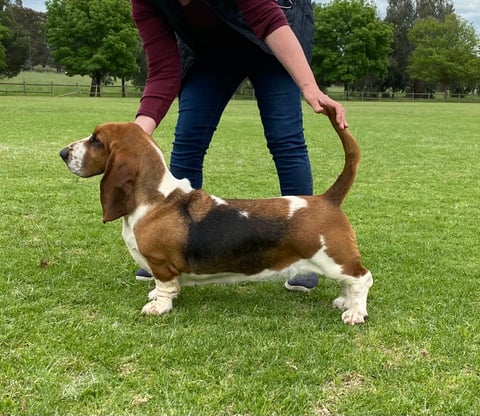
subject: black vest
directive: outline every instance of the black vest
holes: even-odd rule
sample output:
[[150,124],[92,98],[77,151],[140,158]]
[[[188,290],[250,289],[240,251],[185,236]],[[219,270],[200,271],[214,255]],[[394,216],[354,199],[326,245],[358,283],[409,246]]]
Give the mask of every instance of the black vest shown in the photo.
[[[185,67],[189,67],[197,45],[195,36],[185,22],[180,4],[178,0],[148,0],[163,17],[171,29],[176,35],[179,40],[179,47],[185,72]],[[312,5],[311,0],[276,0],[284,12],[286,16],[290,26],[300,42],[307,58],[310,62],[313,46],[314,24]],[[243,16],[239,11],[234,0],[206,0],[207,5],[211,7],[212,11],[223,21],[230,27],[258,46],[264,51],[271,54],[271,51],[264,41],[256,37]]]

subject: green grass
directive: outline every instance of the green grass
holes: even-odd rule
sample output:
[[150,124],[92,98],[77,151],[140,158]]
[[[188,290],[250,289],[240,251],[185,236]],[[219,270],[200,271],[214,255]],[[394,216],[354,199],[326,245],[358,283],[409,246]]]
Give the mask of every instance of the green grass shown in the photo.
[[[334,282],[322,280],[317,290],[307,295],[287,292],[277,283],[250,284],[183,289],[171,315],[149,318],[139,315],[151,285],[134,281],[135,265],[121,239],[119,221],[103,225],[98,190],[99,178],[81,179],[69,173],[57,154],[61,147],[90,133],[96,123],[131,120],[137,108],[137,99],[117,99],[0,97],[0,258],[3,273],[0,282],[0,415],[476,415],[480,406],[478,381],[480,374],[480,292],[478,227],[480,192],[478,106],[462,104],[395,103],[346,103],[348,120],[361,145],[363,157],[359,175],[344,207],[356,230],[364,264],[373,271],[375,283],[370,292],[368,323],[357,327],[346,327],[330,304],[339,290]],[[278,195],[277,178],[263,138],[255,104],[249,100],[230,103],[206,159],[205,190],[223,197],[258,197]],[[317,192],[327,189],[341,169],[343,156],[340,145],[324,117],[305,111],[305,126]],[[173,107],[155,136],[169,158],[176,111]]]

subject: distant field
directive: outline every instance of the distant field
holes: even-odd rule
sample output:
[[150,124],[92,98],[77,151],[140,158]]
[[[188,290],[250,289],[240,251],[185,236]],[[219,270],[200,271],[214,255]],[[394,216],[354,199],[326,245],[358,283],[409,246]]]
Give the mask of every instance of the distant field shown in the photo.
[[10,83],[44,83],[67,84],[73,84],[77,83],[82,84],[90,84],[91,78],[87,76],[73,75],[75,76],[69,76],[62,72],[62,73],[55,72],[49,71],[45,72],[29,71],[23,71],[18,75],[12,78],[2,79],[1,82]]
[[[90,91],[91,78],[87,76],[69,76],[64,73],[50,72],[24,71],[15,77],[7,79],[0,79],[0,96],[18,96],[22,95],[31,96],[66,96],[70,95],[77,96],[88,96]],[[102,87],[104,96],[121,96],[121,80],[115,80],[111,85]],[[141,92],[132,86],[131,82],[127,82],[127,93],[131,96],[139,96]]]
[[[339,292],[336,284],[323,279],[311,294],[290,293],[277,283],[185,288],[175,303],[174,312],[160,318],[139,315],[151,285],[134,281],[136,267],[121,239],[121,222],[102,224],[98,187],[100,178],[81,179],[68,172],[57,153],[63,146],[90,133],[97,123],[133,120],[139,98],[0,97],[0,262],[3,272],[0,281],[0,415],[179,415],[269,415],[295,416],[476,415],[480,406],[480,277],[479,273],[480,153],[479,107],[473,104],[345,102],[351,129],[358,139],[363,153],[359,176],[343,207],[355,229],[364,262],[376,279],[369,299],[369,321],[360,327],[346,327],[330,304]],[[267,197],[279,194],[276,174],[264,140],[255,102],[238,100],[229,104],[205,161],[205,190],[223,197]],[[315,115],[305,108],[305,129],[317,192],[323,192],[335,179],[344,163],[341,145],[324,116]],[[169,159],[177,109],[175,104],[154,136]]]

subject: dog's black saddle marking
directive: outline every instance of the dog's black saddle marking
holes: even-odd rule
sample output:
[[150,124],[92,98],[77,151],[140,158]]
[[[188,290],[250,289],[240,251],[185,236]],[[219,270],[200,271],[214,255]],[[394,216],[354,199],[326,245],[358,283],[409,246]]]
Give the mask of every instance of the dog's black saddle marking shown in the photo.
[[188,238],[184,253],[188,263],[195,274],[206,274],[218,272],[234,272],[249,275],[260,272],[268,267],[271,249],[278,247],[278,242],[284,237],[288,230],[287,219],[270,218],[242,213],[242,211],[231,207],[222,205],[214,208],[200,221],[190,223]]

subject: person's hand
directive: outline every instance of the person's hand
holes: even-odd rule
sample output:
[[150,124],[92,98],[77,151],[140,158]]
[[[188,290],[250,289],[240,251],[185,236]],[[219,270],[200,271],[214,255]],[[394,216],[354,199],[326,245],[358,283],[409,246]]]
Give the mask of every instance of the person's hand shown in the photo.
[[305,99],[312,108],[315,113],[321,113],[326,115],[326,107],[332,108],[335,113],[335,118],[336,122],[340,129],[348,128],[348,124],[346,120],[345,110],[342,105],[338,102],[332,99],[318,89],[314,88],[311,92],[304,91],[303,95]]
[[325,107],[331,107],[335,112],[335,119],[338,126],[342,129],[348,128],[348,124],[346,120],[346,116],[344,107],[338,102],[332,99],[322,92],[318,98],[318,99],[322,109],[321,113],[325,113]]

